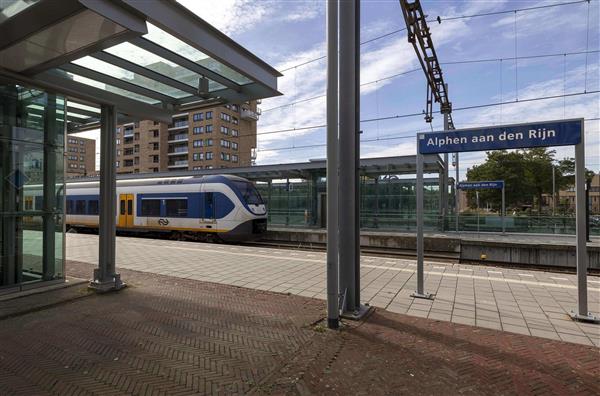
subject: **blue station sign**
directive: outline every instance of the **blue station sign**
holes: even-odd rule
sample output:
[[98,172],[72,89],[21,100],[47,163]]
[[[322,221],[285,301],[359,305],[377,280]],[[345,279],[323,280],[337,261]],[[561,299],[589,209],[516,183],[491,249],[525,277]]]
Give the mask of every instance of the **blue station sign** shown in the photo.
[[418,133],[418,149],[421,154],[431,154],[453,152],[484,151],[495,150],[555,146],[575,145],[581,142],[581,138],[583,131],[583,119],[541,122],[488,127],[482,128],[455,130],[444,132]]
[[480,181],[476,182],[459,182],[457,187],[462,190],[485,189],[500,189],[504,188],[504,181]]

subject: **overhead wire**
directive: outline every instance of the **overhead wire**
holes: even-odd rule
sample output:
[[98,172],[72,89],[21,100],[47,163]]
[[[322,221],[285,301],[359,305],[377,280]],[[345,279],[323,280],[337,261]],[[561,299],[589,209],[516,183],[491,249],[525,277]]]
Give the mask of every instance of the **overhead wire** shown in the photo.
[[[551,57],[564,56],[564,55],[571,56],[596,53],[600,53],[600,50],[592,50],[590,51],[585,51],[565,52],[545,54],[527,55],[517,57],[520,59],[535,59]],[[441,62],[440,65],[455,65],[479,63],[500,62],[514,60],[516,57],[505,57],[503,58],[491,58]],[[262,113],[271,111],[314,100],[326,97],[325,93],[319,95],[290,102],[284,104],[261,110]],[[403,72],[379,78],[378,79],[360,84],[360,86],[364,86],[377,83],[419,71],[422,69],[413,69]]]
[[[462,111],[504,105],[529,102],[562,98],[563,96],[572,97],[584,95],[600,94],[600,90],[595,90],[595,91],[571,93],[564,95],[556,95],[525,99],[491,103],[467,106],[454,108],[453,111]],[[406,114],[402,114],[361,120],[360,123],[367,123],[394,119],[414,117],[422,115],[422,113],[410,113]],[[286,129],[274,130],[266,132],[257,133],[256,135],[262,135],[275,134],[301,130],[305,130],[325,128],[327,124],[321,124],[292,129]],[[265,149],[259,149],[256,151],[275,151],[279,148]],[[296,148],[316,147],[313,145],[308,145],[306,146],[296,146]],[[586,118],[585,121],[591,121],[600,119],[600,118]],[[384,140],[382,137],[381,139],[361,140],[361,141],[373,141]],[[404,138],[414,137],[414,134],[411,135]],[[295,147],[288,147],[287,149],[291,149]],[[433,113],[440,113],[438,110]]]
[[[578,4],[588,2],[588,0],[579,0],[575,1],[561,3],[549,4],[539,6],[521,8],[506,10],[484,13],[478,13],[474,14],[449,17],[440,17],[427,21],[430,23],[437,22],[441,23],[445,21],[449,21],[463,19],[505,14],[516,12],[530,11],[548,8]],[[407,30],[403,27],[374,37],[360,43],[361,46],[396,34]],[[283,72],[281,73],[321,60],[326,59],[327,55],[325,55],[308,60],[295,65],[287,67],[278,71]]]

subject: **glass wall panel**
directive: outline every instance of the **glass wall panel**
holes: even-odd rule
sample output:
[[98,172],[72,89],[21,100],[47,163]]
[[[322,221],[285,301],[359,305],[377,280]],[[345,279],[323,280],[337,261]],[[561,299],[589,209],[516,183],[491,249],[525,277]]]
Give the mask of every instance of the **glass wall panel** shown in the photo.
[[0,288],[20,286],[31,283],[62,278],[64,257],[63,244],[64,240],[63,225],[64,161],[65,99],[39,90],[18,86],[5,85],[0,87]]

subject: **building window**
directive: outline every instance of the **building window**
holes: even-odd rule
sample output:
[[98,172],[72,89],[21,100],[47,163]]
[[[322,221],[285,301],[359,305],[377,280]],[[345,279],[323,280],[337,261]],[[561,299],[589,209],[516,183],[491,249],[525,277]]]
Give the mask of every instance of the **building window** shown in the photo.
[[231,108],[234,112],[239,112],[239,105],[235,104],[233,104],[232,103]]
[[206,160],[212,160],[213,158],[213,153],[211,152],[207,152],[205,155]]
[[159,168],[152,168],[153,172],[155,173],[159,172]]
[[79,167],[81,169],[85,169],[85,165],[84,164],[80,164]]
[[134,163],[135,165],[139,165],[139,157],[134,157]]
[[78,143],[81,145],[84,145],[85,143],[86,142],[82,140]]
[[204,133],[204,127],[202,126],[198,127],[194,127],[193,129],[193,133],[196,134],[200,134]]
[[83,156],[79,156],[79,160],[82,161],[86,160],[85,159],[85,157]]
[[225,126],[221,126],[220,129],[222,134],[229,135],[229,128]]
[[79,152],[85,154],[86,152],[85,148],[81,147],[79,148]]
[[213,112],[211,111],[207,111],[206,114],[206,120],[209,120],[213,118]]
[[119,168],[120,166],[120,161],[116,161],[116,167]]
[[134,135],[134,140],[137,140],[135,141],[139,140],[140,135],[139,132],[136,132]]
[[239,123],[238,119],[235,117],[231,117],[231,121],[234,125],[238,125]]
[[238,155],[233,154],[232,156],[231,154],[231,161],[237,163],[238,161]]
[[231,129],[231,136],[235,137],[239,136],[239,134],[238,130],[234,129]]
[[193,143],[193,147],[203,147],[203,140],[194,140]]
[[126,148],[124,151],[124,155],[132,155],[133,153],[133,148]]
[[204,153],[193,153],[193,160],[196,161],[200,161],[204,159]]
[[152,133],[152,137],[157,138],[159,137],[159,130],[151,130],[150,132]]
[[152,162],[154,163],[158,163],[159,161],[159,155],[153,155],[152,158]]
[[191,169],[194,170],[202,170],[202,166],[195,166]]
[[133,160],[131,159],[129,159],[124,161],[124,166],[127,167],[133,166]]
[[139,152],[139,145],[135,144],[137,145],[134,145],[134,152],[137,153]]
[[121,140],[120,139],[116,139],[116,143],[117,145],[121,144]]
[[209,124],[210,125],[206,125],[205,129],[206,133],[212,133],[213,129],[213,126]]
[[157,142],[153,142],[152,145],[152,149],[155,150],[159,150],[159,143]]
[[117,156],[121,156],[121,149],[117,149]]
[[229,148],[231,145],[231,143],[229,141],[225,140],[222,139],[220,143],[221,145],[221,147]]
[[203,113],[197,113],[193,114],[193,121],[202,121],[203,119]]
[[209,139],[211,138],[207,139],[206,138],[205,145],[205,146],[209,147],[213,145],[213,139]]
[[221,112],[220,115],[221,120],[223,120],[229,122],[231,121],[231,116],[228,114]]
[[208,165],[207,167],[206,165],[206,169],[213,169],[213,166],[212,165]]
[[238,150],[238,143],[235,142],[231,142],[231,148],[234,150]]
[[230,154],[222,152],[220,154],[221,160],[228,161],[230,160]]

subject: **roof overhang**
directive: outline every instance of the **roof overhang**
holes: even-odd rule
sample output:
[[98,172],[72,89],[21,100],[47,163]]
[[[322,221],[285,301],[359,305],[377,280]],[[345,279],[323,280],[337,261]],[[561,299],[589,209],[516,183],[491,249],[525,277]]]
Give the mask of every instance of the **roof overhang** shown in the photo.
[[[36,86],[88,104],[110,104],[127,117],[169,122],[171,114],[191,104],[239,103],[278,95],[277,82],[280,73],[174,0],[61,0],[59,4],[53,0],[26,1],[16,0],[0,6],[0,78],[5,81]],[[3,11],[19,2],[28,3],[17,12],[10,12],[3,20]],[[90,126],[97,120],[90,118]]]

